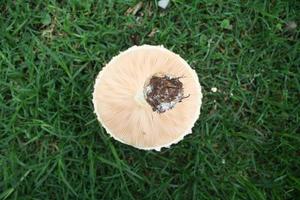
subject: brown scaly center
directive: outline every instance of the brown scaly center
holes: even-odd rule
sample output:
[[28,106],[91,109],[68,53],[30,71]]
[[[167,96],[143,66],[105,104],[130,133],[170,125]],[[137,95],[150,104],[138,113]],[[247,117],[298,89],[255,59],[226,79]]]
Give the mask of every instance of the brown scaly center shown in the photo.
[[168,110],[173,108],[177,103],[183,101],[181,100],[188,97],[187,95],[185,98],[184,93],[182,81],[178,80],[182,77],[174,77],[166,75],[153,75],[147,83],[144,88],[144,92],[145,98],[148,104],[152,107],[153,111],[155,111],[159,113],[163,113]]

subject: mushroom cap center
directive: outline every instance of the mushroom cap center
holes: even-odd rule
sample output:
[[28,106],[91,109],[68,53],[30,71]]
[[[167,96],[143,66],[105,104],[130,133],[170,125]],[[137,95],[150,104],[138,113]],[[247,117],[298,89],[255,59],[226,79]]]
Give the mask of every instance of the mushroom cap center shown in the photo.
[[154,75],[150,77],[150,78],[146,83],[144,87],[144,94],[146,102],[151,106],[153,111],[160,113],[162,113],[175,107],[176,104],[182,101],[182,99],[186,98],[187,97],[184,97],[184,93],[183,84],[179,79],[183,77],[174,77],[170,75],[164,74],[154,74]]

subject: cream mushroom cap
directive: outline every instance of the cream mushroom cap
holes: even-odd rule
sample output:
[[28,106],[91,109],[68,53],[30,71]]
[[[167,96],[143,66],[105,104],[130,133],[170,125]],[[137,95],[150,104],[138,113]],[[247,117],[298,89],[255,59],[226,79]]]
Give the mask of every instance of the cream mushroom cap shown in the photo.
[[[142,45],[144,46],[134,46],[114,57],[99,73],[96,79],[94,87],[93,98],[94,110],[100,123],[113,138],[123,143],[145,150],[159,150],[163,147],[167,147],[180,141],[186,135],[193,132],[191,130],[199,116],[202,99],[201,87],[196,72],[178,55],[160,46]],[[178,102],[170,108],[161,113],[154,111],[153,107],[147,102],[145,94],[145,84],[156,74],[163,74],[169,77],[180,77],[186,97]]]

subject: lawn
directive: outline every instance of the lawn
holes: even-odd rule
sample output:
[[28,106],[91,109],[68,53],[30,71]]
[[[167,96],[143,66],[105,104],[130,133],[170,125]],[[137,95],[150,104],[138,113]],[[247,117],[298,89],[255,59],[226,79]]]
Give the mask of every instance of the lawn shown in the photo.
[[[296,199],[300,197],[300,38],[300,4],[298,0],[173,0],[165,10],[158,7],[157,1],[145,1],[139,10],[132,9],[139,1],[119,0],[114,1],[72,0],[65,1],[45,0],[29,1],[17,0],[0,2],[0,199],[147,199],[160,200],[175,199],[179,200],[200,199]],[[114,56],[132,46],[140,44],[163,45],[182,56],[196,70],[202,86],[203,100],[200,117],[193,129],[193,134],[186,136],[184,140],[168,149],[164,148],[161,152],[139,150],[118,142],[109,137],[98,122],[93,111],[92,96],[94,80],[101,68]],[[218,88],[215,93],[210,90],[214,87]]]

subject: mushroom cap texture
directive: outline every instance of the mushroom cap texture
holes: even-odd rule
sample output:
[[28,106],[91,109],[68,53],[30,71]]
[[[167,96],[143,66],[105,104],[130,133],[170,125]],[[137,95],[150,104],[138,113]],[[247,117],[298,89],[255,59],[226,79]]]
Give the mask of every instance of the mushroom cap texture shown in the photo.
[[[93,98],[94,109],[98,119],[106,130],[114,139],[137,148],[147,150],[159,150],[163,147],[169,147],[183,139],[184,136],[192,132],[191,130],[199,116],[202,99],[201,87],[196,72],[178,55],[160,46],[142,45],[144,46],[134,46],[116,56],[101,70],[96,79],[94,87]],[[176,77],[183,77],[179,80],[183,83],[184,95],[191,95],[175,105],[175,107],[163,113],[154,112],[151,107],[144,99],[143,92],[146,81],[153,75],[158,73],[167,74]]]

